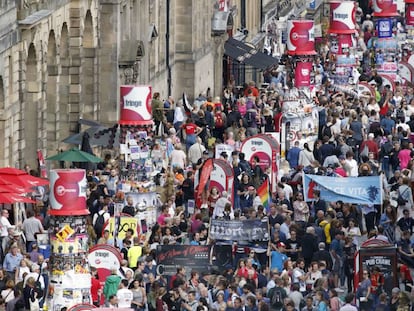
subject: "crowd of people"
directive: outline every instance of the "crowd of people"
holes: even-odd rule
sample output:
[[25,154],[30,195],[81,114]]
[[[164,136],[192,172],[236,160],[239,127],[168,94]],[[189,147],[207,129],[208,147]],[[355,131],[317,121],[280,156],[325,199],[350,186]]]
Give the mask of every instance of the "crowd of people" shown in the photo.
[[[214,98],[208,93],[199,95],[191,104],[181,99],[175,103],[172,97],[162,102],[159,93],[153,93],[152,112],[155,125],[152,150],[164,150],[166,155],[165,165],[154,178],[162,203],[155,223],[145,238],[136,236],[134,230],[128,230],[123,241],[114,240],[103,226],[115,213],[115,200],[119,198],[120,188],[125,179],[116,159],[109,157],[94,170],[88,171],[87,230],[90,247],[99,244],[110,244],[119,249],[123,259],[119,270],[112,270],[110,277],[102,279],[95,267],[91,266],[91,301],[95,306],[120,307],[154,311],[169,310],[202,311],[206,310],[263,311],[270,310],[303,311],[410,310],[413,282],[411,271],[414,267],[413,229],[414,153],[414,92],[411,86],[402,86],[397,80],[395,91],[384,85],[382,79],[370,66],[362,66],[360,79],[368,81],[375,88],[376,96],[359,97],[352,93],[338,91],[329,78],[330,53],[322,49],[314,64],[318,91],[312,102],[318,107],[318,139],[314,141],[297,140],[287,152],[286,159],[280,167],[282,173],[267,209],[256,191],[271,172],[262,168],[258,157],[249,162],[239,148],[246,138],[261,133],[280,131],[284,97],[292,87],[292,76],[288,71],[292,59],[282,56],[281,63],[287,71],[275,69],[264,74],[268,87],[259,89],[254,81],[247,84],[241,90],[231,78],[222,95]],[[2,268],[0,272],[0,310],[32,310],[34,302],[39,301],[42,307],[47,291],[49,262],[40,252],[36,237],[37,233],[47,233],[50,227],[47,193],[42,192],[37,205],[27,207],[27,216],[22,224],[15,226],[7,208],[1,211],[0,228]],[[196,271],[180,265],[173,276],[162,275],[157,267],[157,245],[207,245],[216,242],[209,238],[209,223],[211,219],[235,220],[258,219],[268,222],[270,238],[266,247],[251,247],[233,242],[231,255],[233,262],[215,271]],[[304,173],[340,177],[381,176],[384,198],[382,205],[357,205],[340,201],[328,202],[314,189],[312,203],[304,200],[302,178]],[[359,284],[354,284],[355,271],[354,254],[366,239],[379,239],[397,247],[399,284],[387,289],[380,267],[363,267]],[[216,186],[202,192],[201,201],[190,211],[188,202],[196,202],[194,177],[208,158],[218,156],[230,163],[234,174],[234,193],[220,192]],[[374,28],[368,11],[359,21],[360,35],[357,43],[366,58],[371,59],[370,43]],[[121,213],[135,218],[140,211],[128,194]],[[215,156],[214,146],[221,142],[234,148],[230,158],[225,152]]]

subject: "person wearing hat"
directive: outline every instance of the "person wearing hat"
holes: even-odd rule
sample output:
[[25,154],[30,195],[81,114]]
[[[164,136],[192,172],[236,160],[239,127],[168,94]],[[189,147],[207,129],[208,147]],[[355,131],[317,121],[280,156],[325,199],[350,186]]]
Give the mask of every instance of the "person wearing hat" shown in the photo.
[[165,117],[163,109],[163,104],[161,100],[160,99],[160,93],[158,92],[154,92],[153,97],[151,103],[152,113],[152,117],[154,121],[156,127],[155,130],[155,135],[161,137],[164,132],[164,125],[163,123],[165,119]]
[[276,250],[268,251],[268,256],[270,256],[270,270],[275,270],[276,268],[278,272],[282,272],[283,271],[284,263],[289,259],[285,253],[286,249],[286,245],[282,242],[278,242],[276,246]]

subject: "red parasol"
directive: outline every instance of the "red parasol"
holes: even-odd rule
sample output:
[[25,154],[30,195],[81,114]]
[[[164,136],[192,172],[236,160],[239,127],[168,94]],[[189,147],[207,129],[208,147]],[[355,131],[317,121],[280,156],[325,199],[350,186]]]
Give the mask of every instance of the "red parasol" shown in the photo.
[[3,193],[5,192],[10,193],[25,193],[30,192],[30,189],[25,188],[12,183],[9,181],[8,181],[0,176],[0,192]]
[[27,197],[14,193],[0,193],[0,203],[6,204],[21,203],[36,203],[35,201]]
[[18,186],[25,188],[32,188],[38,186],[44,186],[49,184],[49,181],[45,179],[40,178],[27,174],[25,171],[14,168],[8,167],[3,167],[5,168],[0,168],[0,177],[7,182],[9,182]]

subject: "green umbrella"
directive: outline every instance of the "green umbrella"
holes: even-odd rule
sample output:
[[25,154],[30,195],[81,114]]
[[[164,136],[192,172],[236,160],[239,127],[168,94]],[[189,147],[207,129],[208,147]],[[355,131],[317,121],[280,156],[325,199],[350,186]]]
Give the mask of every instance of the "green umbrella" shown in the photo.
[[55,161],[60,161],[79,162],[85,162],[98,163],[102,162],[102,159],[86,152],[84,152],[76,148],[71,149],[46,158],[46,160]]

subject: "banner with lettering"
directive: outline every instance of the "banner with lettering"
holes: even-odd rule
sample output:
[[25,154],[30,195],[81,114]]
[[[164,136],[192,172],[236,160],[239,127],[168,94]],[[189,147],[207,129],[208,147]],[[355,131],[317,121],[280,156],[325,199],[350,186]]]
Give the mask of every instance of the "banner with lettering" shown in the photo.
[[224,220],[212,219],[210,223],[210,230],[209,235],[210,239],[215,240],[234,241],[241,242],[240,244],[252,242],[260,242],[269,241],[269,228],[267,220],[263,221],[259,219],[237,220]]
[[346,203],[357,204],[382,204],[382,188],[380,176],[354,177],[334,177],[303,174],[303,184],[305,201],[309,202],[313,200],[313,190],[320,190],[321,198],[329,202],[334,202],[340,200]]
[[181,266],[185,267],[188,273],[193,270],[200,273],[211,268],[211,263],[210,259],[211,247],[210,245],[159,245],[157,248],[157,264],[158,262],[157,270],[158,274],[170,276],[176,274],[177,268]]
[[377,34],[378,38],[388,38],[392,37],[393,33],[393,23],[391,18],[388,18],[384,19],[378,19],[376,22]]
[[152,86],[144,86],[124,85],[120,87],[120,113],[119,124],[126,125],[149,125],[153,123],[152,118],[151,100],[152,94]]
[[109,230],[109,238],[113,238],[113,236],[116,229],[117,233],[116,237],[117,241],[121,241],[125,238],[127,230],[132,228],[133,232],[133,237],[137,237],[141,234],[141,229],[137,218],[133,217],[126,216],[123,216],[119,217],[111,217],[105,224],[103,230]]
[[398,261],[397,254],[397,249],[393,246],[388,247],[361,247],[355,262],[356,267],[360,267],[355,272],[355,279],[362,280],[362,273],[364,269],[371,271],[373,267],[377,267],[382,275],[384,283],[384,291],[390,290],[394,287],[398,286],[398,277],[397,265]]

